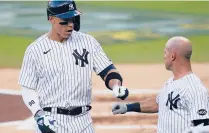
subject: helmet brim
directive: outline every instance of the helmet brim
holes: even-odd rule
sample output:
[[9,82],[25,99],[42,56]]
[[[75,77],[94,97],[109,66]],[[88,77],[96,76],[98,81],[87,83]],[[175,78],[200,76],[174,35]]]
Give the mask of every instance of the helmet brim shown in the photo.
[[77,10],[72,10],[74,11],[69,11],[65,13],[54,15],[55,16],[61,19],[65,19],[74,17],[82,14],[81,12]]

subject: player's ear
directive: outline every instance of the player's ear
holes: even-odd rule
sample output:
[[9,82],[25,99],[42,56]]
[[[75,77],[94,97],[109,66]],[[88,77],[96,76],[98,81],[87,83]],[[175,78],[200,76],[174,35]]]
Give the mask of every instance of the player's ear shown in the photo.
[[56,23],[55,22],[55,20],[53,16],[49,16],[49,22],[52,24]]
[[171,59],[173,62],[176,58],[176,53],[175,52],[171,54]]

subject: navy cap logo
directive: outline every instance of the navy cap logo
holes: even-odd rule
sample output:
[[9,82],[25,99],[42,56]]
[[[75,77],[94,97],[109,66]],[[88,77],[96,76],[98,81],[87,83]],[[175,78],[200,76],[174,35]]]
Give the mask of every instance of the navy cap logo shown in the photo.
[[74,8],[73,4],[69,4],[69,10],[74,10]]

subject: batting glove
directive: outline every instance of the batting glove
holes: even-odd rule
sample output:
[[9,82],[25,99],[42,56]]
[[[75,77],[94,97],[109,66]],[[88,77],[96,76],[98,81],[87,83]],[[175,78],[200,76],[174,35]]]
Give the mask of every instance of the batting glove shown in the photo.
[[55,120],[48,115],[47,115],[43,112],[45,111],[39,110],[34,117],[38,125],[38,127],[42,133],[55,133],[56,130],[55,130],[57,127],[56,120]]
[[127,105],[123,103],[117,103],[112,106],[112,111],[114,115],[119,114],[125,114],[127,111]]
[[120,98],[122,100],[126,99],[128,97],[129,93],[128,89],[126,87],[122,86],[115,85],[114,87],[113,85],[113,94],[116,98]]

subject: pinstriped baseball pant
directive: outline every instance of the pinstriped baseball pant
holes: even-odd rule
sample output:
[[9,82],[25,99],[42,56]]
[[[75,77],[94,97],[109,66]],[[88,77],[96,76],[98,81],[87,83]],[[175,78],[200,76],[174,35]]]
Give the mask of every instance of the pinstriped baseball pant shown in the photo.
[[[47,112],[45,112],[56,120],[58,126],[56,130],[56,133],[94,133],[94,129],[92,124],[92,120],[90,114],[90,112],[87,112],[83,114],[75,116],[66,115],[58,114],[54,114]],[[40,131],[37,126],[37,133],[41,133],[41,131]]]

